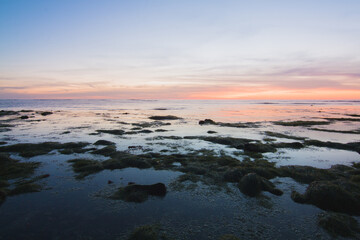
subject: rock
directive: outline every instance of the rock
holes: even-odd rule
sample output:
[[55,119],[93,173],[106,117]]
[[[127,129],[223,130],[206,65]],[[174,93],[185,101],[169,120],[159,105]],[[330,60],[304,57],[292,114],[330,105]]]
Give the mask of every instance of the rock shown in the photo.
[[260,194],[261,191],[267,191],[275,195],[281,195],[284,193],[280,190],[275,188],[274,184],[264,178],[259,176],[255,173],[250,173],[241,178],[241,179],[238,185],[238,186],[242,193],[243,193],[251,197],[254,197]]
[[153,116],[149,117],[149,119],[156,120],[178,120],[182,118],[175,116],[171,115],[167,115],[165,116]]
[[318,224],[323,228],[331,235],[334,237],[342,236],[343,237],[353,237],[359,239],[359,237],[360,229],[356,220],[352,217],[348,215],[339,213],[327,212],[323,212],[325,213],[320,213],[318,216]]
[[229,170],[224,173],[224,181],[229,182],[239,182],[244,175],[242,171],[239,169],[235,169],[233,170]]
[[163,183],[157,183],[150,185],[130,184],[125,187],[120,187],[117,192],[110,196],[111,199],[118,199],[123,200],[129,202],[135,202],[139,203],[143,202],[147,200],[149,195],[154,196],[163,197],[165,196],[167,192],[166,187]]
[[108,180],[108,184],[112,184],[113,182],[114,181]]
[[1,189],[0,190],[0,205],[1,203],[1,202],[5,201],[7,195],[5,191]]
[[207,119],[199,121],[199,124],[202,125],[206,125],[207,124],[212,125],[216,125],[216,121],[215,123],[214,121],[210,119]]
[[333,181],[315,181],[310,184],[304,194],[293,191],[291,197],[295,202],[312,204],[324,210],[329,210],[337,212],[347,213],[353,215],[360,215],[360,186],[351,182],[343,180],[335,180]]
[[115,143],[110,141],[104,140],[99,140],[95,142],[94,145],[103,145],[104,146],[115,145]]
[[244,144],[244,151],[254,152],[259,153],[272,152],[276,152],[276,148],[268,144],[256,143],[248,143]]
[[19,118],[21,119],[28,119],[29,117],[25,115],[24,115]]
[[41,115],[44,116],[50,115],[54,113],[47,111],[43,112],[42,111]]

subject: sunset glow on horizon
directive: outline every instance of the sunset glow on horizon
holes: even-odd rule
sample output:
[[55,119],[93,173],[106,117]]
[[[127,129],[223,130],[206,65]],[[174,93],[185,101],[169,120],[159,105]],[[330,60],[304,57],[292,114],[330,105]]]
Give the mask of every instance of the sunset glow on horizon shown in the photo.
[[296,100],[347,100],[360,99],[360,1],[353,0],[337,1],[328,0],[312,1],[259,0],[251,1],[225,0],[173,1],[157,0],[122,1],[108,0],[52,1],[0,0],[0,99],[193,99]]

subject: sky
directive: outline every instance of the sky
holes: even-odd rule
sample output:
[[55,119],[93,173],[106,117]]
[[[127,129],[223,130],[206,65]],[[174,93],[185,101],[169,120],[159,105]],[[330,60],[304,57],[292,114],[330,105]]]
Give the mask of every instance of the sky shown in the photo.
[[360,0],[246,0],[106,0],[0,0],[0,99],[90,98],[101,99],[107,98],[122,99],[360,99]]

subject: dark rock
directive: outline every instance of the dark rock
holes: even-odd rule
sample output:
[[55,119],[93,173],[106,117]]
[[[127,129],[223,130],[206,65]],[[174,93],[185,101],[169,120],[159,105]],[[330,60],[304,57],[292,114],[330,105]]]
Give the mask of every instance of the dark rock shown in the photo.
[[19,113],[15,111],[0,110],[0,117],[5,116],[14,115],[18,115]]
[[46,111],[45,112],[41,112],[42,117],[43,116],[47,116],[53,114],[52,112]]
[[304,183],[310,183],[314,181],[321,180],[335,180],[338,176],[333,172],[326,169],[320,169],[308,166],[283,166],[278,169],[278,171],[280,176],[285,177],[290,177],[299,182]]
[[332,237],[336,237],[340,236],[345,237],[352,237],[358,239],[359,239],[360,235],[359,236],[360,230],[360,229],[356,220],[352,217],[348,215],[344,214],[329,212],[323,212],[325,213],[320,213],[318,216],[318,224],[328,232]]
[[170,115],[166,115],[164,116],[153,116],[149,117],[149,119],[156,120],[178,120],[182,118],[176,116]]
[[115,135],[122,135],[126,132],[123,130],[118,129],[114,129],[112,130],[95,130],[99,133],[105,133]]
[[108,145],[110,146],[107,146],[103,148],[95,150],[90,153],[95,154],[106,156],[110,156],[116,153],[116,146],[112,145]]
[[214,121],[210,119],[207,119],[199,121],[199,124],[202,125],[216,125],[216,121],[215,123]]
[[310,184],[304,194],[293,191],[291,197],[295,202],[312,204],[324,210],[331,210],[331,211],[347,213],[353,215],[360,215],[360,186],[349,181],[341,180],[335,180],[333,181],[315,181]]
[[21,119],[28,119],[29,117],[25,115],[24,115],[19,118]]
[[104,146],[115,145],[115,143],[110,141],[104,140],[99,140],[95,142],[94,145],[103,145]]
[[272,152],[276,152],[276,148],[268,144],[256,143],[248,143],[244,144],[244,150],[246,151],[260,153]]
[[109,180],[108,179],[108,184],[113,184],[113,181]]
[[233,169],[235,170],[229,170],[224,173],[224,181],[229,182],[239,182],[244,175],[242,170],[238,169]]
[[250,173],[241,178],[241,179],[238,185],[242,193],[243,193],[251,197],[254,197],[260,194],[261,191],[267,191],[275,195],[282,195],[282,191],[278,189],[276,189],[273,183],[264,178],[259,176],[255,173]]
[[209,134],[213,134],[218,133],[216,131],[212,131],[210,130],[206,132]]

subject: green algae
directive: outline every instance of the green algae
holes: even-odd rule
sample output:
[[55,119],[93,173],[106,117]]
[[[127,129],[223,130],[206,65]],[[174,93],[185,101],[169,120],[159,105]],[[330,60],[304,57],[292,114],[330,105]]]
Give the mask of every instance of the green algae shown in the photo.
[[0,110],[0,117],[7,116],[16,115],[20,114],[16,111],[14,111],[8,110],[10,111],[6,110]]
[[294,136],[281,133],[274,132],[268,131],[265,132],[265,133],[267,136],[279,138],[291,139],[296,140],[305,140],[306,138]]
[[8,194],[10,196],[18,195],[27,193],[40,192],[42,190],[42,186],[38,184],[30,183],[26,183],[28,184],[24,184],[18,185],[13,189],[10,190]]
[[165,240],[169,239],[162,233],[159,225],[144,225],[134,229],[131,233],[128,238],[128,240]]
[[167,126],[171,125],[171,123],[167,123],[166,121],[166,123],[161,121],[154,121],[150,122],[144,122],[136,123],[132,123],[133,126],[141,127],[142,128],[159,127],[163,126]]
[[326,141],[328,142],[325,142],[317,140],[306,140],[305,139],[304,144],[309,146],[324,147],[335,149],[347,150],[351,151],[355,151],[359,153],[360,153],[360,142],[341,143]]
[[0,205],[4,202],[7,197],[10,196],[41,191],[44,188],[36,182],[50,176],[47,174],[38,176],[28,179],[33,175],[35,170],[41,165],[37,162],[21,162],[18,160],[12,159],[9,155],[4,153],[0,153]]
[[167,189],[166,191],[166,186],[162,183],[158,183],[150,185],[130,184],[124,187],[120,187],[115,193],[108,197],[111,199],[118,200],[122,200],[128,202],[142,203],[148,200],[149,196],[163,197],[166,195]]
[[96,154],[106,156],[110,156],[115,153],[116,153],[116,146],[112,145],[108,145],[110,146],[106,146],[100,149],[98,149],[91,151],[92,154]]
[[199,125],[214,125],[224,127],[244,128],[255,128],[259,127],[259,124],[254,122],[242,122],[232,123],[216,122],[211,119],[207,119],[199,121]]
[[360,129],[354,130],[339,130],[327,129],[313,128],[309,128],[309,130],[319,131],[328,132],[335,133],[350,134],[360,134]]
[[352,217],[348,215],[344,214],[329,212],[325,212],[319,214],[317,219],[318,225],[327,231],[332,237],[336,237],[340,236],[345,237],[356,238],[358,239],[360,231],[360,229],[357,220]]
[[44,155],[49,153],[54,150],[60,150],[63,154],[82,153],[87,151],[89,151],[83,148],[89,145],[89,143],[83,142],[71,142],[67,143],[51,142],[44,142],[42,143],[38,143],[34,144],[30,143],[22,143],[0,147],[0,152],[17,153],[19,153],[20,156],[25,157],[32,157],[40,155]]
[[360,121],[360,119],[358,118],[323,118],[329,121],[356,121],[356,122]]

